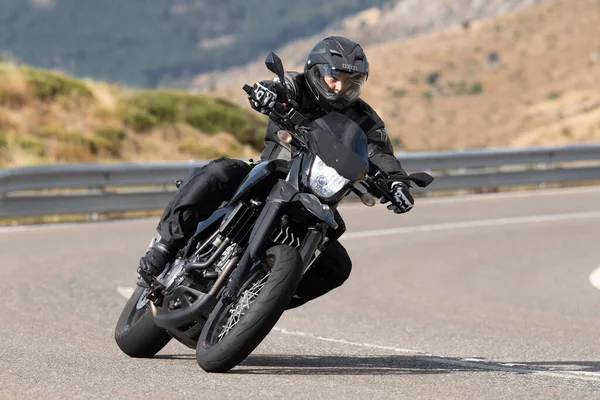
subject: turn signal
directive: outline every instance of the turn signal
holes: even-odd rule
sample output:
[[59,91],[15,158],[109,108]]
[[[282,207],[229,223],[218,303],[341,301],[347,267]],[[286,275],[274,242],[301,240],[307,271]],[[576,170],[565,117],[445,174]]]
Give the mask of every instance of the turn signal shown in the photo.
[[290,132],[283,130],[279,130],[277,134],[278,138],[284,143],[288,144],[291,143],[292,139]]
[[376,202],[377,202],[375,197],[369,193],[365,193],[361,195],[360,198],[363,204],[369,207],[371,207],[375,206]]

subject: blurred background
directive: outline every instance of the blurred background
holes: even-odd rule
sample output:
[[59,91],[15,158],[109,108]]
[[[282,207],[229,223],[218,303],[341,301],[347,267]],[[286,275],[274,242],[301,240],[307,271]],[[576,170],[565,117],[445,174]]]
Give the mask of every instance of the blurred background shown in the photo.
[[55,0],[0,0],[0,167],[55,163],[209,159],[220,156],[251,157],[260,154],[266,119],[249,108],[241,85],[272,77],[262,62],[270,49],[279,54],[288,70],[301,70],[307,52],[318,39],[330,34],[346,35],[364,45],[372,69],[362,97],[384,118],[396,150],[418,151],[587,142],[600,140],[600,0],[343,0],[288,2],[265,0],[105,0],[101,1]]

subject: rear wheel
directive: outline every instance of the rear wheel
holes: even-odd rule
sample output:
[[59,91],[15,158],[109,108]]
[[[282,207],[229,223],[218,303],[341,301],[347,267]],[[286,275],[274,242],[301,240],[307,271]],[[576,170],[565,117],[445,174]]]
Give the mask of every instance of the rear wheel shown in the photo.
[[267,250],[265,259],[241,286],[236,300],[230,304],[219,302],[211,314],[200,336],[196,349],[196,359],[201,368],[208,372],[226,372],[244,360],[260,343],[267,335],[285,310],[297,287],[302,274],[302,262],[297,250],[287,245],[277,245]]
[[144,358],[148,358],[153,356],[165,346],[171,339],[170,335],[155,325],[153,316],[150,310],[150,303],[147,298],[148,289],[137,287],[125,306],[117,323],[115,330],[115,339],[120,349],[126,354],[132,357]]

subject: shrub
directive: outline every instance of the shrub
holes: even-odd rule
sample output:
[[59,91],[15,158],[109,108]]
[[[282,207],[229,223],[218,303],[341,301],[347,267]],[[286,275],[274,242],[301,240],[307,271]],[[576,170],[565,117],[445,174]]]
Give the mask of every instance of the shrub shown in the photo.
[[403,97],[407,94],[406,90],[402,89],[394,88],[393,90],[392,88],[391,95],[394,97]]
[[138,108],[132,107],[126,107],[121,110],[121,116],[126,126],[129,127],[135,131],[140,132],[146,131],[154,127],[158,124],[158,119],[154,116],[146,111]]
[[481,83],[477,82],[472,84],[468,92],[469,95],[478,95],[482,93],[483,91],[483,86]]
[[120,144],[112,142],[105,138],[97,136],[93,136],[89,141],[89,148],[91,153],[96,156],[105,156],[116,157],[120,156]]
[[224,99],[212,99],[199,95],[195,95],[180,91],[158,90],[139,92],[123,100],[121,114],[126,124],[137,131],[144,130],[159,124],[170,124],[180,122],[184,122],[208,134],[214,134],[221,131],[231,133],[242,143],[251,145],[256,148],[261,148],[266,125],[266,121],[257,118],[238,106]]
[[547,99],[550,100],[554,100],[560,98],[562,95],[562,93],[558,91],[552,91],[547,94]]
[[95,136],[89,140],[89,147],[92,154],[101,156],[103,155],[113,157],[118,157],[121,155],[122,143],[126,137],[126,132],[119,128],[108,127],[104,127],[97,130]]
[[82,81],[68,77],[60,73],[31,67],[23,67],[22,70],[26,78],[28,85],[36,97],[43,101],[49,101],[61,96],[77,96],[85,98],[91,98],[92,94],[88,87]]
[[137,110],[142,111],[154,117],[160,123],[171,123],[182,120],[186,109],[194,107],[200,107],[206,104],[208,100],[202,96],[196,96],[183,92],[167,90],[140,91],[124,101],[127,108],[132,107]]
[[111,127],[101,127],[96,132],[96,136],[101,137],[113,142],[119,142],[123,141],[126,137],[126,133],[123,129],[119,128]]
[[440,72],[436,71],[433,71],[428,74],[426,78],[426,82],[430,85],[433,85],[437,83],[438,82],[441,75]]
[[15,138],[15,142],[19,147],[27,152],[32,153],[39,156],[43,156],[45,152],[45,147],[44,143],[40,140],[31,136],[27,136],[17,135]]
[[82,136],[81,132],[75,131],[66,130],[62,128],[54,126],[41,126],[34,131],[32,134],[40,138],[49,139],[55,139],[61,141],[67,141],[72,140],[78,137]]
[[0,150],[8,148],[8,133],[6,132],[0,132]]

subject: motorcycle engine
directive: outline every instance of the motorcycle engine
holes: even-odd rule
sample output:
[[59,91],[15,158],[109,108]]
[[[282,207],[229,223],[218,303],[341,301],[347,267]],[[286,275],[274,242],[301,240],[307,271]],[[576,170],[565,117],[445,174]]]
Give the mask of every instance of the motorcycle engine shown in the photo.
[[167,273],[161,281],[162,284],[169,290],[170,290],[179,285],[183,279],[184,275],[184,267],[185,263],[183,258],[177,258],[173,263],[171,267]]
[[236,243],[233,243],[225,250],[217,262],[215,263],[214,270],[220,274],[225,266],[227,262],[236,249],[237,245]]

